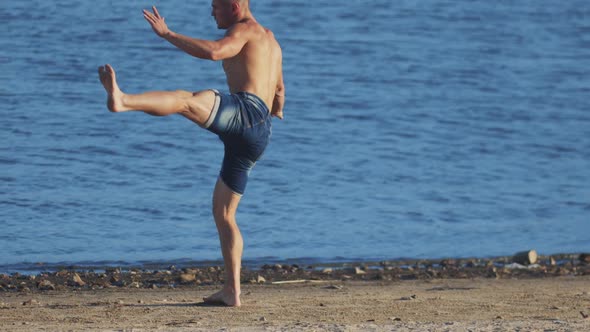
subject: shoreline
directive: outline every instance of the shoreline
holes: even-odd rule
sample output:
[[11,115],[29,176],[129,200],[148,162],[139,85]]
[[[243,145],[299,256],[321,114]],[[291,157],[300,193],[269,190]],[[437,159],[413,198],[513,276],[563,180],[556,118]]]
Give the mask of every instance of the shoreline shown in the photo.
[[90,330],[113,331],[129,330],[204,331],[467,331],[586,331],[590,329],[590,275],[545,278],[509,279],[482,278],[466,279],[441,279],[394,281],[361,281],[339,280],[316,283],[308,282],[300,284],[245,284],[242,288],[243,307],[235,308],[204,305],[200,299],[218,289],[220,285],[204,285],[179,288],[141,289],[130,287],[80,291],[66,290],[0,293],[0,329],[15,331],[46,330]]
[[[318,263],[309,265],[287,264],[266,264],[254,269],[243,266],[241,273],[241,284],[276,283],[290,283],[310,281],[384,281],[486,278],[501,279],[557,277],[562,276],[590,276],[590,254],[566,254],[536,257],[536,252],[533,262],[522,262],[523,257],[509,256],[489,258],[437,259],[397,260],[374,262]],[[40,272],[36,274],[23,274],[19,273],[5,274],[0,273],[0,294],[7,292],[16,292],[21,293],[59,290],[80,291],[119,288],[142,288],[147,289],[170,288],[183,288],[195,286],[222,285],[224,278],[224,269],[221,265],[209,266],[173,266],[157,269],[142,269],[135,267],[106,267],[102,270],[72,266],[52,272]]]
[[[64,270],[69,270],[81,272],[102,272],[115,268],[124,271],[139,270],[148,271],[165,270],[174,267],[179,269],[186,268],[205,268],[223,265],[223,260],[208,260],[177,259],[173,260],[149,261],[128,262],[122,261],[104,261],[58,262],[54,263],[40,262],[27,262],[4,264],[0,264],[0,274],[13,274],[18,273],[28,275],[57,272]],[[395,266],[408,266],[420,264],[435,265],[443,261],[454,261],[464,264],[470,262],[486,262],[491,261],[502,264],[511,262],[514,256],[504,255],[503,256],[463,257],[448,256],[436,258],[423,258],[401,257],[389,259],[359,258],[348,259],[343,257],[325,258],[295,258],[283,259],[270,257],[254,259],[246,259],[242,261],[242,267],[251,270],[259,270],[268,265],[292,265],[319,268],[325,267],[338,269],[353,266],[365,266],[370,267],[381,266],[385,264]],[[579,259],[581,255],[590,255],[581,253],[559,253],[539,256],[538,261],[548,261],[553,258],[558,265],[566,261],[574,262]]]

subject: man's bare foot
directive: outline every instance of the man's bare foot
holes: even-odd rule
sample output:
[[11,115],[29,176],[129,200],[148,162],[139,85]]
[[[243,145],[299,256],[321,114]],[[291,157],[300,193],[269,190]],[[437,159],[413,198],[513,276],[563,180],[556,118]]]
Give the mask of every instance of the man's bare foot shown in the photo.
[[226,291],[224,289],[208,297],[203,298],[204,302],[208,304],[221,305],[236,307],[241,306],[239,295],[232,291]]
[[123,101],[124,93],[120,90],[116,81],[116,75],[114,69],[109,65],[107,64],[98,68],[99,77],[101,82],[105,89],[108,95],[107,105],[108,109],[112,112],[121,112],[131,110],[124,107]]

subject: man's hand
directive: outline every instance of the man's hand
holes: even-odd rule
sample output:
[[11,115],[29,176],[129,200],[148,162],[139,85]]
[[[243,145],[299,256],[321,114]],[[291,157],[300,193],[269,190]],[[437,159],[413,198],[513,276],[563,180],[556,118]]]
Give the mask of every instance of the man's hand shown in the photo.
[[165,22],[165,18],[161,17],[156,7],[152,6],[153,13],[147,10],[143,10],[144,17],[149,23],[156,34],[161,37],[166,37],[170,32]]

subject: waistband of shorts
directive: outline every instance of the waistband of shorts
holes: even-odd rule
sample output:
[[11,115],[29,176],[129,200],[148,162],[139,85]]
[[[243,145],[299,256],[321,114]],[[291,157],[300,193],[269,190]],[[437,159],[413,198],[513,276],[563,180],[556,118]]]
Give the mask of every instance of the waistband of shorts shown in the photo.
[[267,113],[271,113],[270,112],[267,105],[266,104],[261,98],[256,95],[252,93],[243,91],[244,92],[239,92],[235,93],[236,95],[241,96],[244,98],[252,100],[264,107],[263,111],[266,111]]

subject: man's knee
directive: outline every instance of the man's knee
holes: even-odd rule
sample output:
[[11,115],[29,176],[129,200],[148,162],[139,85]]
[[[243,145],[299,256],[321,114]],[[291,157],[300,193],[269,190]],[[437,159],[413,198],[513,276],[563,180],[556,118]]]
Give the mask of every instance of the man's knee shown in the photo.
[[229,221],[235,217],[235,215],[229,211],[227,205],[220,203],[222,202],[217,202],[213,201],[213,207],[212,211],[215,219],[217,221]]

